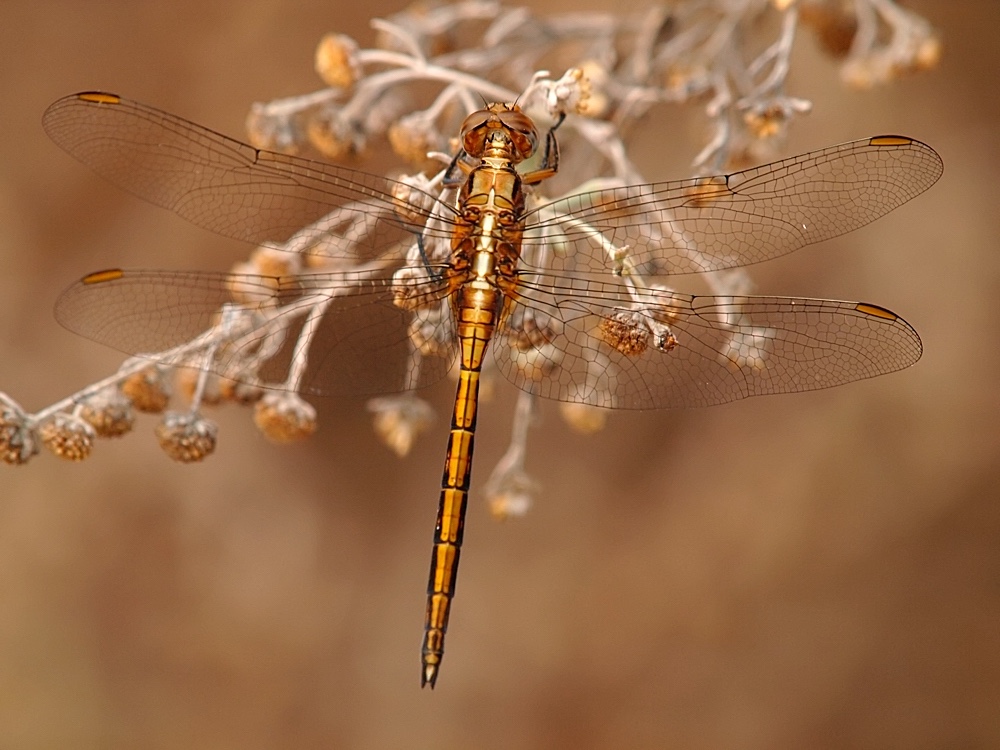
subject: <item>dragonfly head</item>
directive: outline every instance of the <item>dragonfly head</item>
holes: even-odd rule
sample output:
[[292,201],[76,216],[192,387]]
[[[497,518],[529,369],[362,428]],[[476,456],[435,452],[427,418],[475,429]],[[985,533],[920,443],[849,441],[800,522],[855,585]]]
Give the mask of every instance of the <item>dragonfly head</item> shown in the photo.
[[529,158],[535,151],[538,139],[537,131],[531,119],[515,104],[494,103],[469,115],[462,125],[461,133],[463,148],[471,157],[480,158],[492,154],[506,157],[517,163]]

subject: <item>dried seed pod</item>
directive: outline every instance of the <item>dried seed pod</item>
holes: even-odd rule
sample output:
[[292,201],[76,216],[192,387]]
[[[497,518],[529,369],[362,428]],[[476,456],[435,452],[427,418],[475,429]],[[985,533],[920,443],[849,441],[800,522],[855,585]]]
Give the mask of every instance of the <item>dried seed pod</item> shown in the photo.
[[822,48],[835,59],[842,59],[849,53],[858,29],[857,15],[846,6],[829,3],[805,3],[800,5],[800,17],[803,25],[812,27]]
[[241,261],[233,264],[226,280],[226,287],[233,301],[240,304],[265,306],[273,303],[278,287],[278,280],[272,276],[262,276],[257,265],[250,261]]
[[583,434],[593,434],[603,429],[607,421],[607,410],[596,407],[588,404],[572,402],[563,402],[559,404],[560,413],[564,421],[577,431]]
[[931,32],[930,35],[920,41],[915,52],[913,60],[913,71],[919,71],[930,70],[936,68],[940,62],[942,51],[942,41],[936,32]]
[[408,454],[417,436],[426,429],[434,421],[434,411],[427,402],[412,395],[400,395],[369,400],[368,408],[374,415],[374,428],[381,441],[401,457]]
[[119,390],[115,388],[107,388],[89,398],[82,404],[79,413],[82,418],[92,426],[99,437],[120,437],[132,430],[135,418],[132,402]]
[[302,258],[298,253],[267,246],[260,246],[253,251],[250,257],[250,262],[258,274],[270,277],[283,277],[298,274],[302,268]]
[[250,143],[257,148],[287,154],[298,154],[305,139],[299,118],[282,110],[277,110],[256,102],[245,120],[245,127]]
[[761,139],[772,138],[781,135],[784,131],[788,120],[787,113],[783,108],[773,105],[752,108],[743,113],[743,119],[748,131],[753,137]]
[[359,52],[358,44],[351,38],[345,35],[331,33],[324,36],[317,47],[314,64],[316,72],[325,83],[332,87],[350,89],[362,74],[360,63],[358,58]]
[[532,505],[534,496],[538,490],[538,484],[527,475],[523,470],[515,469],[503,473],[499,476],[491,477],[486,490],[488,507],[495,521],[503,521],[513,518],[524,516]]
[[151,366],[129,376],[121,384],[121,391],[138,411],[149,413],[161,413],[169,403],[170,395],[170,388],[160,367]]
[[302,440],[312,435],[317,428],[317,415],[314,407],[296,394],[283,392],[273,392],[265,395],[255,406],[254,421],[259,430],[270,440],[277,443],[288,443]]
[[423,112],[416,112],[399,118],[388,128],[388,140],[394,152],[409,163],[421,169],[429,169],[435,163],[427,158],[428,152],[444,150],[447,141],[436,128],[433,121]]
[[627,356],[634,357],[640,356],[648,348],[649,340],[649,329],[643,316],[636,311],[620,309],[615,311],[610,315],[601,319],[598,331],[599,337],[612,348]]
[[156,429],[155,433],[162,449],[174,460],[186,463],[198,462],[214,452],[217,442],[217,425],[195,413],[167,412]]
[[0,403],[0,460],[11,465],[18,465],[26,463],[29,459],[38,453],[38,445],[40,438],[32,423],[17,405],[4,399]]
[[334,107],[326,107],[310,113],[306,128],[307,138],[312,146],[324,156],[334,162],[359,153],[363,149],[364,141],[361,133],[355,129],[341,117],[340,111]]
[[80,461],[85,459],[90,455],[96,435],[95,429],[81,417],[71,413],[61,412],[56,414],[40,428],[39,432],[43,443],[52,453],[61,458],[72,461]]

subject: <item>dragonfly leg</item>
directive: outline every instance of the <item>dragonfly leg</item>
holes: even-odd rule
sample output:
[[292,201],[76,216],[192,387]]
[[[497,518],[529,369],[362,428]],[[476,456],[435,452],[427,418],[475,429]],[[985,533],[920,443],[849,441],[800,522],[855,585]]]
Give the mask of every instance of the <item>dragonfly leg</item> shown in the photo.
[[530,172],[525,173],[521,176],[523,184],[534,185],[557,174],[559,164],[559,152],[558,143],[555,136],[555,132],[565,119],[565,113],[562,113],[556,123],[546,132],[545,145],[539,168]]

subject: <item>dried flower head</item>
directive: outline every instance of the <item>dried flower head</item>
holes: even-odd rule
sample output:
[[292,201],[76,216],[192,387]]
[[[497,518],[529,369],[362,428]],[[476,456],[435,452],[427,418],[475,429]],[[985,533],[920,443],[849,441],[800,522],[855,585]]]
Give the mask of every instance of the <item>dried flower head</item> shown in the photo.
[[589,60],[577,67],[570,68],[558,80],[540,79],[533,84],[542,92],[546,115],[553,120],[568,112],[597,119],[604,116],[610,108],[610,100],[604,90],[609,80],[608,70],[595,60]]
[[820,44],[826,52],[836,59],[841,59],[847,55],[854,41],[858,28],[857,17],[848,6],[838,3],[822,3],[813,2],[801,4],[800,17],[803,24],[812,27]]
[[934,69],[939,65],[943,50],[943,46],[940,38],[935,32],[920,40],[913,56],[913,61],[912,70],[916,72]]
[[446,139],[437,129],[432,119],[421,111],[403,116],[390,125],[388,132],[388,138],[393,151],[401,158],[420,169],[433,167],[435,162],[428,158],[428,152],[441,150],[446,147]]
[[79,415],[92,426],[99,437],[120,437],[131,431],[134,425],[135,416],[132,402],[118,389],[110,387],[102,390],[88,398],[82,403],[79,409]]
[[85,459],[90,455],[96,435],[95,429],[85,420],[73,413],[59,412],[41,426],[39,432],[43,443],[52,453],[61,458],[72,461],[80,461]]
[[606,90],[610,77],[607,69],[596,61],[591,60],[583,63],[578,67],[582,72],[582,79],[580,83],[582,91],[581,95],[575,103],[575,112],[585,117],[594,118],[601,118],[607,115],[611,107],[611,100]]
[[637,311],[620,309],[601,319],[597,333],[600,338],[611,347],[626,356],[635,357],[640,355],[648,348],[650,336],[650,330],[642,314]]
[[563,402],[559,404],[560,413],[564,421],[577,431],[583,434],[593,434],[603,429],[606,425],[608,410],[586,404],[573,402]]
[[155,433],[162,449],[173,460],[185,463],[198,462],[214,452],[217,442],[217,425],[195,413],[189,412],[167,412],[157,426]]
[[295,393],[285,392],[272,392],[266,394],[256,404],[254,412],[254,421],[259,430],[270,440],[277,443],[289,443],[306,439],[317,430],[317,416],[315,408]]
[[363,134],[344,118],[340,109],[329,105],[310,114],[306,127],[306,134],[310,144],[325,157],[333,161],[342,160],[363,150],[364,142]]
[[743,114],[743,121],[747,131],[753,139],[763,140],[777,138],[783,136],[787,130],[787,126],[797,114],[809,113],[813,104],[807,100],[785,96],[775,96],[746,103]]
[[315,68],[317,73],[326,84],[332,87],[346,89],[350,89],[361,76],[361,67],[359,59],[359,47],[353,39],[345,35],[331,33],[324,36],[317,47],[315,58]]
[[227,289],[233,302],[249,305],[261,305],[273,302],[279,283],[278,278],[274,276],[261,276],[256,264],[250,261],[235,262],[230,270],[226,283]]
[[754,107],[744,113],[743,118],[747,129],[754,138],[763,139],[776,137],[784,133],[787,120],[784,110],[776,105]]
[[424,431],[433,423],[434,415],[433,410],[427,402],[411,394],[403,394],[373,399],[368,402],[368,410],[374,414],[374,429],[381,440],[400,457],[408,454],[417,436]]
[[300,144],[305,140],[303,128],[295,112],[282,109],[278,110],[256,102],[252,107],[245,121],[245,128],[250,143],[257,148],[287,154],[297,154],[300,150]]
[[538,489],[538,484],[521,470],[513,470],[498,477],[492,477],[486,489],[487,501],[490,512],[495,520],[504,521],[511,518],[524,516],[530,508],[533,502],[533,498]]
[[420,214],[412,209],[414,205],[423,208],[428,208],[432,205],[431,191],[427,184],[427,180],[421,176],[403,176],[392,185],[393,208],[395,213],[403,220],[418,227],[422,221]]
[[29,459],[38,453],[39,436],[33,424],[16,403],[0,394],[0,460],[11,465],[18,465],[26,463]]
[[298,274],[302,268],[302,260],[300,254],[269,246],[260,246],[253,251],[250,257],[250,263],[258,274],[270,277],[284,277]]
[[169,403],[171,392],[162,369],[156,366],[150,366],[130,375],[121,384],[121,391],[138,411],[148,413],[161,413]]

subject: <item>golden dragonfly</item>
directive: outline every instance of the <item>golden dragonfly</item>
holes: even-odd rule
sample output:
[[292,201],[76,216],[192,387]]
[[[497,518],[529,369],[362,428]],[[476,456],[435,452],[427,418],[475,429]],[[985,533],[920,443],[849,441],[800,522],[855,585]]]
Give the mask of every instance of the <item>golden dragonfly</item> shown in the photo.
[[[458,191],[429,191],[415,184],[253,147],[175,116],[113,94],[87,91],[58,100],[44,113],[44,129],[60,147],[113,183],[196,224],[225,236],[282,249],[302,261],[280,275],[114,269],[87,275],[63,293],[56,306],[59,321],[76,332],[134,355],[169,350],[213,331],[222,332],[198,363],[210,371],[303,392],[327,395],[402,392],[439,381],[458,361],[459,375],[434,538],[422,654],[421,685],[436,685],[455,586],[469,489],[481,370],[489,352],[497,369],[518,388],[548,398],[609,408],[638,409],[706,406],[754,396],[830,387],[908,367],[922,355],[919,335],[900,316],[875,304],[803,298],[752,296],[694,296],[673,291],[663,281],[669,276],[724,270],[764,261],[863,226],[927,190],[942,174],[942,161],[930,147],[906,136],[885,135],[850,142],[727,175],[602,189],[545,201],[534,188],[559,168],[555,127],[541,135],[531,119],[514,104],[492,104],[466,118],[450,172]],[[537,150],[541,157],[531,168],[524,164]]]

